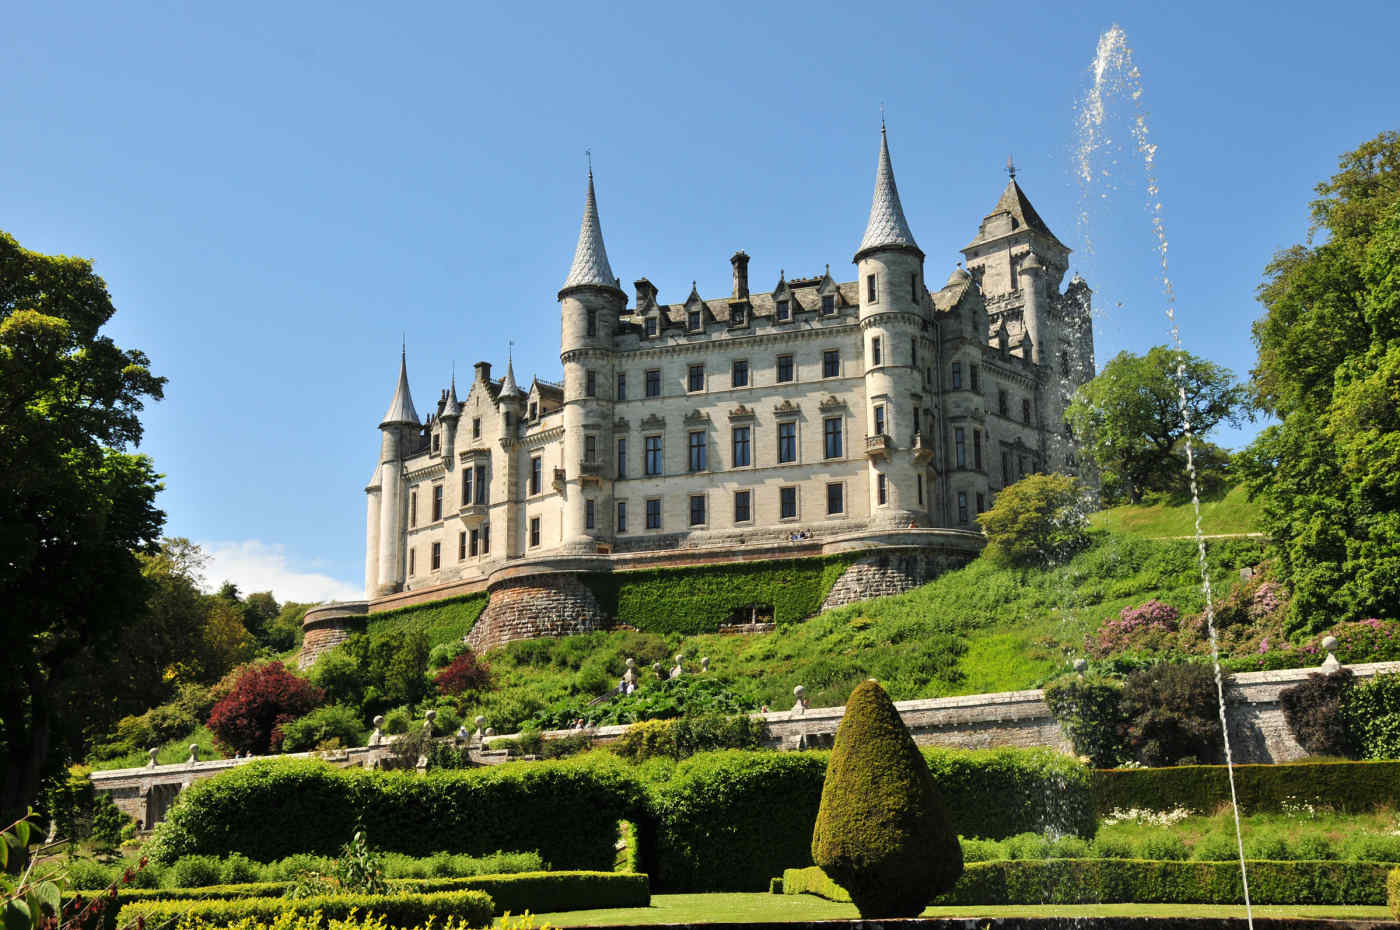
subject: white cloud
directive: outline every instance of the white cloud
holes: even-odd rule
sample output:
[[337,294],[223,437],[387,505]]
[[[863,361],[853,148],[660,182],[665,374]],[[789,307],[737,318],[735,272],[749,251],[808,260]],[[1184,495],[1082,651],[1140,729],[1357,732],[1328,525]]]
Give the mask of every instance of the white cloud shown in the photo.
[[254,540],[200,543],[200,547],[210,557],[203,573],[209,585],[215,589],[225,581],[232,581],[243,595],[259,591],[271,591],[279,602],[309,602],[354,600],[363,598],[362,587],[313,571],[299,571],[290,565],[284,546]]

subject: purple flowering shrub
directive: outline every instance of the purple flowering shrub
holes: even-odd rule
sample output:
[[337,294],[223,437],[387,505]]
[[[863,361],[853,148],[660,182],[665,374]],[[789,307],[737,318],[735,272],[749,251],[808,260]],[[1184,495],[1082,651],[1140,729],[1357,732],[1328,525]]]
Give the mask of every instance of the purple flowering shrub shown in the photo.
[[1093,658],[1104,658],[1112,654],[1132,651],[1153,652],[1163,651],[1171,646],[1178,630],[1179,611],[1171,605],[1153,599],[1137,606],[1124,608],[1117,619],[1108,618],[1097,632],[1086,637],[1086,650]]

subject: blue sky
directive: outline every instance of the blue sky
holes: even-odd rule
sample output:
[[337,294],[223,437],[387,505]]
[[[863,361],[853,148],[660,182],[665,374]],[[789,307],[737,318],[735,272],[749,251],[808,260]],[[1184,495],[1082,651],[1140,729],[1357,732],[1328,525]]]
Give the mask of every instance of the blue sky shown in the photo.
[[[1083,250],[1073,122],[1099,34],[1117,21],[1125,29],[1142,74],[1184,340],[1188,349],[1246,374],[1255,356],[1248,335],[1262,269],[1274,251],[1305,237],[1312,186],[1335,170],[1337,156],[1398,122],[1393,42],[1400,19],[1394,3],[1306,4],[751,3],[665,4],[19,4],[8,11],[0,51],[9,68],[0,114],[0,226],[30,249],[94,258],[119,310],[108,331],[120,344],[144,348],[169,382],[166,399],[148,409],[143,447],[166,477],[167,533],[194,538],[216,555],[209,576],[293,599],[352,596],[362,587],[364,487],[378,455],[377,422],[391,396],[403,335],[419,412],[479,358],[502,365],[512,338],[518,375],[559,376],[557,291],[572,256],[584,194],[584,151],[591,148],[608,256],[625,285],[645,274],[669,301],[682,301],[694,279],[707,297],[729,292],[729,254],[746,248],[754,288],[831,268],[844,281],[870,205],[883,101],[902,200],[934,281],[950,271],[1004,185],[1006,156],[1014,154],[1022,185],[1096,291],[1098,361],[1167,340],[1157,261],[1137,158],[1121,120],[1111,130],[1126,146],[1087,202],[1094,254]],[[1258,425],[1218,437],[1229,446],[1246,441]]]

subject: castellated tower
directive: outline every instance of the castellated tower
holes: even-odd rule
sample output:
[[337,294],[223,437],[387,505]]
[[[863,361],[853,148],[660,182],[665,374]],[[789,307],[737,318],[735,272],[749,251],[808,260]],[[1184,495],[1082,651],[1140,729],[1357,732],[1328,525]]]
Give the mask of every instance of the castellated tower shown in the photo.
[[606,466],[613,416],[613,394],[615,382],[614,339],[627,299],[611,269],[603,242],[592,173],[590,168],[584,213],[576,251],[567,279],[558,294],[562,317],[561,362],[563,369],[564,486],[562,545],[565,552],[595,553],[598,538],[612,536],[604,527],[612,508],[611,479],[616,470]]
[[928,526],[926,457],[920,454],[924,445],[921,412],[926,396],[919,360],[929,317],[929,303],[923,279],[924,254],[916,243],[902,210],[892,168],[885,131],[883,127],[874,195],[866,231],[853,260],[858,269],[859,323],[863,344],[866,400],[866,442],[869,506],[872,526],[897,527]]
[[405,351],[401,356],[401,367],[394,395],[381,423],[381,453],[376,473],[367,489],[366,596],[372,598],[394,593],[402,589],[405,569],[403,560],[408,491],[404,481],[404,459],[414,451],[421,427],[411,396],[407,376]]

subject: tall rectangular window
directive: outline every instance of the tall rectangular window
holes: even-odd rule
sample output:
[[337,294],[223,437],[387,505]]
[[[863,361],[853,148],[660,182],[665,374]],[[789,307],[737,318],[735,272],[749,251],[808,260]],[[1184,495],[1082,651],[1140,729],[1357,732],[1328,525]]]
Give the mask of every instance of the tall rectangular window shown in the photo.
[[441,437],[440,433],[434,432],[431,438],[431,450],[433,454],[439,454],[441,450]]
[[916,475],[917,499],[918,505],[922,506],[924,503],[924,478],[922,473]]
[[998,389],[998,412],[1001,416],[1005,417],[1009,415],[1009,404],[1007,391],[1004,389]]
[[976,502],[976,513],[981,515],[985,510],[985,497],[983,493],[979,492],[975,496]]
[[627,501],[617,501],[616,506],[616,525],[615,529],[618,534],[626,533],[628,531],[627,516]]
[[974,468],[980,471],[983,467],[982,444],[982,430],[973,428],[973,435],[974,461]]
[[775,316],[777,321],[784,322],[791,319],[791,309],[789,300],[784,299],[776,301],[775,306]]
[[969,368],[970,374],[970,389],[975,392],[980,391],[980,369],[978,365],[974,364],[970,364]]
[[794,485],[779,488],[780,504],[780,519],[792,519],[797,517],[797,489]]
[[472,502],[473,494],[473,469],[469,467],[462,468],[462,482],[461,505],[464,506],[468,505]]
[[597,462],[597,439],[596,435],[590,434],[584,436],[584,462],[592,464]]
[[461,531],[459,534],[459,545],[458,560],[461,561],[466,558],[467,542],[467,535],[466,531]]
[[415,575],[416,571],[416,549],[410,548],[408,552],[408,575],[411,576]]
[[842,419],[838,417],[824,418],[824,458],[839,458],[842,454]]
[[529,546],[533,548],[540,546],[541,532],[540,534],[541,524],[540,517],[531,517],[529,524]]
[[688,437],[688,470],[692,472],[698,472],[706,469],[706,435],[704,431],[691,431]]
[[917,337],[911,337],[910,344],[911,362],[911,366],[917,369],[919,364],[918,359],[918,346]]
[[651,316],[646,319],[645,324],[645,332],[648,337],[656,337],[658,330],[658,322],[657,317]]
[[431,546],[430,557],[431,570],[436,571],[440,569],[441,565],[441,542],[433,542]]
[[480,550],[483,555],[489,554],[490,548],[490,528],[489,523],[481,525],[481,536],[480,540],[481,550]]
[[884,435],[886,431],[885,408],[883,404],[877,404],[873,409],[873,435],[878,436]]
[[866,275],[867,303],[873,304],[878,302],[877,283],[875,274]]
[[955,458],[956,467],[961,468],[966,468],[965,431],[963,427],[954,427],[954,434]]
[[529,488],[529,494],[534,495],[541,493],[542,461],[541,456],[535,456],[530,459]]
[[417,490],[415,489],[410,491],[409,502],[409,519],[408,524],[411,529],[417,526]]
[[617,478],[622,479],[626,478],[627,441],[624,437],[617,440]]
[[885,505],[887,502],[887,496],[888,492],[887,477],[884,473],[877,474],[877,505]]
[[878,366],[882,364],[882,359],[881,340],[879,336],[873,336],[871,340],[871,354],[873,366]]
[[444,489],[442,484],[435,484],[432,488],[432,518],[433,522],[437,522],[442,519],[443,509],[443,491]]
[[733,427],[732,435],[733,457],[733,468],[751,465],[750,434],[751,427],[746,426]]
[[625,373],[618,373],[616,377],[616,401],[627,401],[627,382]]
[[687,390],[690,392],[696,392],[704,390],[704,364],[691,364],[688,369],[688,375]]
[[659,369],[648,369],[645,374],[645,396],[649,398],[655,397],[659,397],[661,393],[661,381]]
[[743,490],[734,492],[734,523],[745,523],[751,521],[752,517],[751,508],[751,492],[747,490]]
[[478,554],[480,543],[480,532],[477,528],[470,531],[470,544],[469,551],[470,555],[474,557]]
[[967,497],[966,492],[958,492],[957,497],[957,514],[958,524],[968,524],[968,514]]
[[1014,480],[1012,471],[1011,454],[1007,451],[1003,451],[1001,457],[1002,479],[1003,487],[1010,485]]
[[736,306],[731,308],[730,322],[732,326],[741,327],[745,325],[746,321],[746,316],[744,307],[740,306]]
[[797,425],[795,421],[779,422],[777,428],[777,438],[778,442],[777,453],[779,463],[790,463],[796,461],[796,437]]
[[840,373],[840,355],[839,350],[833,349],[829,349],[823,351],[823,378],[830,378],[838,377]]
[[645,436],[644,445],[645,454],[644,469],[646,475],[660,475],[662,471],[662,436]]
[[1026,425],[1030,425],[1032,420],[1031,402],[1029,398],[1022,398],[1022,415],[1023,421]]
[[844,502],[843,485],[839,482],[835,483],[829,483],[826,488],[827,492],[827,515],[833,515],[844,513]]
[[700,310],[690,310],[687,316],[687,325],[689,330],[693,332],[701,330],[702,322],[702,315]]
[[917,303],[919,301],[918,286],[918,277],[917,273],[911,273],[910,277],[911,291],[911,300]]
[[479,417],[473,418],[472,425],[473,438],[480,438],[481,434],[481,421]]
[[955,390],[961,389],[962,385],[962,372],[961,363],[956,361],[951,363],[951,388]]
[[488,488],[486,476],[487,468],[485,465],[476,465],[474,469],[476,485],[474,503],[483,505],[487,503],[488,492]]
[[596,371],[588,369],[585,373],[585,394],[589,397],[595,397],[597,394],[597,378]]
[[661,500],[655,498],[646,500],[646,510],[645,523],[647,529],[660,529],[662,525],[662,521]]
[[595,500],[590,498],[585,500],[585,529],[591,530],[596,529],[596,504]]
[[747,386],[749,382],[749,368],[747,360],[739,359],[732,362],[731,377],[731,387],[738,388]]
[[597,310],[593,309],[588,309],[586,317],[586,335],[592,337],[597,335],[598,325],[598,317]]
[[532,421],[536,419],[538,415],[538,404],[535,402],[530,402],[528,409],[528,419]]
[[789,382],[793,381],[794,376],[793,361],[793,355],[778,355],[776,363],[776,381],[780,383]]
[[706,523],[706,498],[702,495],[693,495],[689,497],[690,517],[689,522],[691,526],[702,525]]
[[821,306],[823,315],[829,315],[835,312],[835,295],[823,295],[821,299]]

